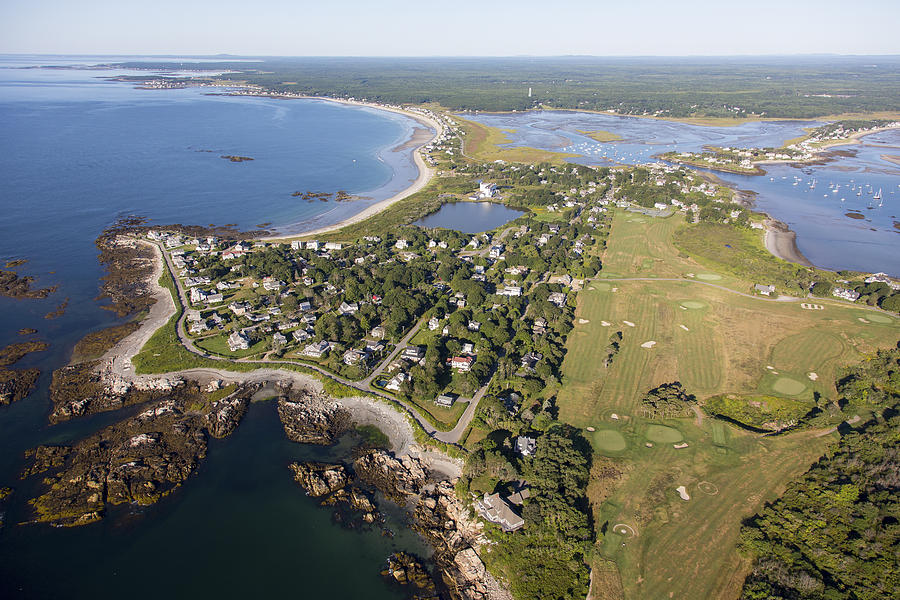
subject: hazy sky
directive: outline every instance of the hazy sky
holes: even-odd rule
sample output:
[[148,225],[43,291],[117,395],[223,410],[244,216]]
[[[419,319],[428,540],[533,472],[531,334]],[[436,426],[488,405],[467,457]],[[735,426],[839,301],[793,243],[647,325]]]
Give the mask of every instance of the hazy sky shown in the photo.
[[557,0],[455,0],[448,2],[418,0],[0,0],[0,53],[191,54],[406,56],[453,55],[487,56],[588,54],[593,55],[783,54],[806,53],[900,54],[900,0]]

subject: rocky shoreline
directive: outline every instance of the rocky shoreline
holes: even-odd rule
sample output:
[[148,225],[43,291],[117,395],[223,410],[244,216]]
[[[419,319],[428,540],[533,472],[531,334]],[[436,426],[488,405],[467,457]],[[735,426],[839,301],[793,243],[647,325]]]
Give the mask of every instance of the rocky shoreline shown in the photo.
[[22,472],[23,479],[42,474],[41,494],[30,501],[33,511],[32,523],[47,523],[58,526],[77,526],[94,522],[102,518],[108,506],[127,503],[139,505],[153,504],[174,491],[193,473],[206,452],[208,437],[222,438],[234,431],[246,411],[250,397],[259,386],[238,386],[224,395],[214,385],[201,390],[196,384],[186,384],[177,388],[177,393],[152,402],[141,412],[71,445],[41,445],[25,453],[30,463]]

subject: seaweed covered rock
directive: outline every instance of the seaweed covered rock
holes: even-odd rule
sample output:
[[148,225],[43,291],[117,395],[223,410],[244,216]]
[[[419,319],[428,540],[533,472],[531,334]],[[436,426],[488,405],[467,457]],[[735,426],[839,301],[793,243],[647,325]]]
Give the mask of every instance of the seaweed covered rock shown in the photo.
[[18,370],[14,369],[0,369],[0,405],[7,405],[22,399],[29,395],[33,389],[41,372],[34,368]]
[[53,424],[79,417],[151,401],[181,393],[177,389],[184,387],[185,381],[179,376],[166,376],[142,379],[134,382],[118,377],[109,371],[105,362],[100,360],[96,360],[67,366],[54,371],[50,387],[50,397],[53,407],[49,419]]
[[66,526],[82,525],[102,518],[107,504],[152,504],[173,491],[193,473],[206,453],[208,436],[213,434],[226,435],[233,431],[246,409],[249,398],[258,386],[241,387],[230,397],[213,402],[194,384],[179,387],[172,396],[157,401],[138,414],[106,428],[97,433],[70,446],[41,446],[27,453],[33,463],[23,472],[23,477],[45,472],[43,493],[30,501],[34,510],[34,521]]
[[323,396],[305,390],[300,392],[295,392],[278,400],[278,413],[286,434],[289,439],[294,442],[327,445],[334,443],[339,436],[351,427],[351,416],[349,412]]
[[330,494],[345,487],[349,482],[349,476],[344,466],[316,462],[298,463],[294,462],[289,465],[294,475],[294,479],[305,489],[310,496],[317,498]]
[[415,594],[415,598],[423,600],[427,598],[439,598],[436,587],[431,575],[419,559],[412,555],[404,552],[396,552],[388,558],[386,570],[382,571],[382,575],[392,581],[403,586],[409,586]]

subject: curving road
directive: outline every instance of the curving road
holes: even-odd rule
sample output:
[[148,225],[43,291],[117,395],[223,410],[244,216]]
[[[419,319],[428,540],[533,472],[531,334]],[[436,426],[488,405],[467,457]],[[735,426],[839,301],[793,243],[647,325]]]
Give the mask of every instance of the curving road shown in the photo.
[[[151,277],[151,281],[154,285],[161,275],[163,265],[175,284],[178,307],[170,291],[160,286],[155,291],[157,302],[151,309],[151,314],[138,331],[108,353],[109,365],[108,370],[116,372],[119,376],[134,379],[145,377],[134,374],[131,359],[143,346],[147,339],[180,308],[182,313],[176,324],[176,333],[179,341],[186,350],[200,357],[225,363],[257,363],[261,365],[293,365],[314,371],[337,382],[366,394],[373,395],[399,405],[418,423],[425,432],[436,440],[448,444],[459,446],[459,441],[474,416],[477,406],[487,389],[487,384],[469,401],[469,405],[452,431],[438,431],[414,406],[391,396],[372,386],[372,382],[403,350],[425,322],[424,318],[420,319],[404,336],[389,355],[363,381],[354,381],[343,378],[315,365],[297,361],[283,360],[234,360],[211,354],[195,345],[185,332],[185,323],[189,306],[186,291],[176,274],[170,256],[160,244],[152,242],[162,259]],[[224,369],[204,368],[187,369],[167,374],[190,377],[207,376],[229,381],[260,381],[276,379],[302,380],[308,384],[309,376],[295,371],[261,367],[251,372],[237,372]]]

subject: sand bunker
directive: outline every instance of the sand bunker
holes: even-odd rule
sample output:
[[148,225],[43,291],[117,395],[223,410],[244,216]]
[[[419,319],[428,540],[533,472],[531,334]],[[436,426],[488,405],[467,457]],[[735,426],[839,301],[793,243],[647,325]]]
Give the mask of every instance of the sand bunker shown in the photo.
[[596,430],[594,427],[590,426],[588,426],[587,428],[586,426],[586,431],[591,432],[597,431]]
[[609,322],[605,321],[601,321],[601,325],[605,327],[608,327],[612,324]]
[[811,381],[815,381],[819,378],[818,377],[817,373],[813,372],[809,372],[811,373],[808,373],[808,377]]
[[622,322],[624,323],[624,324],[630,327],[635,327],[635,324],[629,321],[626,320]]
[[676,488],[676,490],[679,494],[682,500],[686,501],[690,501],[690,496],[687,492],[686,486],[682,485]]
[[674,443],[673,448],[677,449],[681,449],[689,447],[687,443],[678,443],[680,444],[675,444]]
[[586,324],[590,322],[588,319],[586,319],[580,318],[578,322],[581,324]]
[[641,345],[642,348],[648,348],[646,349],[652,348],[656,345],[656,341],[651,340],[643,343]]
[[689,328],[682,324],[679,326],[685,331],[690,331]]

